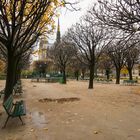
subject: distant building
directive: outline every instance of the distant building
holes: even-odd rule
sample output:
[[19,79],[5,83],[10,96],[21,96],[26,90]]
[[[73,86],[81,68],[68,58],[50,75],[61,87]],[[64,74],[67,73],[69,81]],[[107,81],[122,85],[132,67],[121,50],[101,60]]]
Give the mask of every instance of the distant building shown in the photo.
[[47,52],[47,46],[48,42],[46,38],[41,38],[39,44],[38,58],[40,60],[46,60]]
[[[47,60],[47,51],[53,44],[48,43],[47,39],[45,38],[41,38],[39,42],[38,58],[38,60],[45,60],[43,61]],[[58,24],[57,28],[56,39],[55,43],[57,43],[57,45],[60,41],[61,40],[60,27],[59,18],[58,20]]]
[[30,66],[30,70],[34,70],[34,65],[35,61],[43,61],[49,65],[48,69],[47,70],[47,71],[51,71],[54,70],[55,72],[55,65],[54,67],[53,62],[48,56],[49,55],[48,53],[49,51],[48,50],[56,43],[57,45],[60,41],[61,40],[60,27],[59,18],[58,20],[58,24],[57,28],[56,37],[55,43],[52,43],[52,44],[48,42],[47,38],[43,37],[39,39],[38,40],[34,45],[35,50],[36,49],[32,54],[32,60],[33,60]]

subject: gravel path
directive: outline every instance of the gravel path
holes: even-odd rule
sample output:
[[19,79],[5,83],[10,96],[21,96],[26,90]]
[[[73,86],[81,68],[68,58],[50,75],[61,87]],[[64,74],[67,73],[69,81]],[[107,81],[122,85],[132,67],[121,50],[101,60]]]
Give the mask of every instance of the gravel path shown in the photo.
[[[31,83],[30,80],[23,80],[24,90],[22,97],[15,97],[15,100],[19,100],[22,99],[26,100],[27,115],[23,118],[26,125],[22,126],[18,118],[10,119],[7,125],[6,129],[0,129],[0,140],[30,140],[28,139],[37,140],[139,140],[140,138],[140,86],[127,86],[111,84],[95,84],[93,90],[87,89],[88,85],[88,82],[76,81],[70,81],[65,85],[57,83]],[[70,98],[80,98],[80,100],[60,102],[39,102],[39,100],[45,98],[53,99]],[[2,126],[7,116],[2,106],[2,104],[0,101],[0,126]],[[2,89],[5,81],[0,81],[0,88]]]

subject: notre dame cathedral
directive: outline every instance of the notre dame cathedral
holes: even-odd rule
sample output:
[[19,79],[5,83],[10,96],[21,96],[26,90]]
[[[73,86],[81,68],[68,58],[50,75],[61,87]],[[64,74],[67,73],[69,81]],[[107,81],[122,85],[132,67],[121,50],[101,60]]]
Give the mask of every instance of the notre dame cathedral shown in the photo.
[[[38,56],[38,60],[43,60],[43,61],[47,60],[47,48],[51,47],[52,44],[49,44],[46,38],[41,38],[39,42],[39,47]],[[61,37],[60,33],[60,29],[59,18],[58,21],[57,31],[56,38],[56,42],[60,42]]]

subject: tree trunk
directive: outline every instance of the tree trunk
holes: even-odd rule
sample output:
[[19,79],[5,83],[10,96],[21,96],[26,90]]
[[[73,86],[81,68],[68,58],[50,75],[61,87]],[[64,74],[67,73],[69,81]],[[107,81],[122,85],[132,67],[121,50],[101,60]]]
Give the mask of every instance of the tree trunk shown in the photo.
[[15,80],[16,69],[17,59],[12,55],[14,54],[9,54],[8,52],[8,55],[7,62],[8,60],[7,65],[7,74],[6,79],[5,92],[4,101],[12,94],[13,90],[13,88]]
[[94,65],[91,65],[90,68],[90,73],[89,86],[88,88],[91,89],[93,89],[93,85],[94,73]]
[[63,73],[63,84],[66,84],[66,73],[64,68]]
[[129,80],[133,80],[132,71],[132,69],[128,69],[129,76]]
[[107,80],[111,79],[110,78],[110,72],[107,68],[106,72]]
[[94,70],[94,78],[98,77],[97,66],[97,65],[96,63]]
[[79,79],[79,71],[75,71],[75,77],[78,82]]
[[116,69],[116,84],[120,84],[120,72],[121,70],[117,68]]
[[109,72],[107,75],[107,80],[111,79],[110,78]]
[[15,76],[14,83],[14,87],[15,85],[20,78],[21,69],[19,65],[19,61],[17,61],[16,64]]
[[15,85],[17,82],[18,81],[21,79],[21,69],[19,67],[16,72]]

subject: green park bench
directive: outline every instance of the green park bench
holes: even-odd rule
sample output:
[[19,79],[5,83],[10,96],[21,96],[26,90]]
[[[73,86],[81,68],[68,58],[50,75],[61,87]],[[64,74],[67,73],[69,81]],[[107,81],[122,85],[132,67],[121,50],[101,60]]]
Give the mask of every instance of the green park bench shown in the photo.
[[4,109],[5,109],[8,116],[4,125],[3,128],[5,128],[10,117],[12,118],[19,117],[19,118],[22,123],[23,124],[24,124],[21,117],[22,116],[26,115],[26,111],[25,102],[23,100],[15,102],[14,104],[13,101],[13,96],[12,95],[10,96],[9,97],[3,104]]
[[111,79],[106,79],[98,78],[100,79],[96,79],[94,80],[98,83],[102,83],[106,84],[113,83],[113,80]]
[[50,77],[49,80],[49,82],[54,83],[59,82],[61,78],[62,77]]
[[32,77],[31,82],[42,82],[40,83],[46,82],[46,79],[44,78],[33,78]]
[[123,84],[128,85],[134,85],[139,82],[136,80],[123,80]]
[[44,78],[33,78],[32,77],[31,82],[35,82],[48,83],[55,83],[61,81],[59,80],[63,78],[62,77],[55,75],[57,76],[53,76]]

